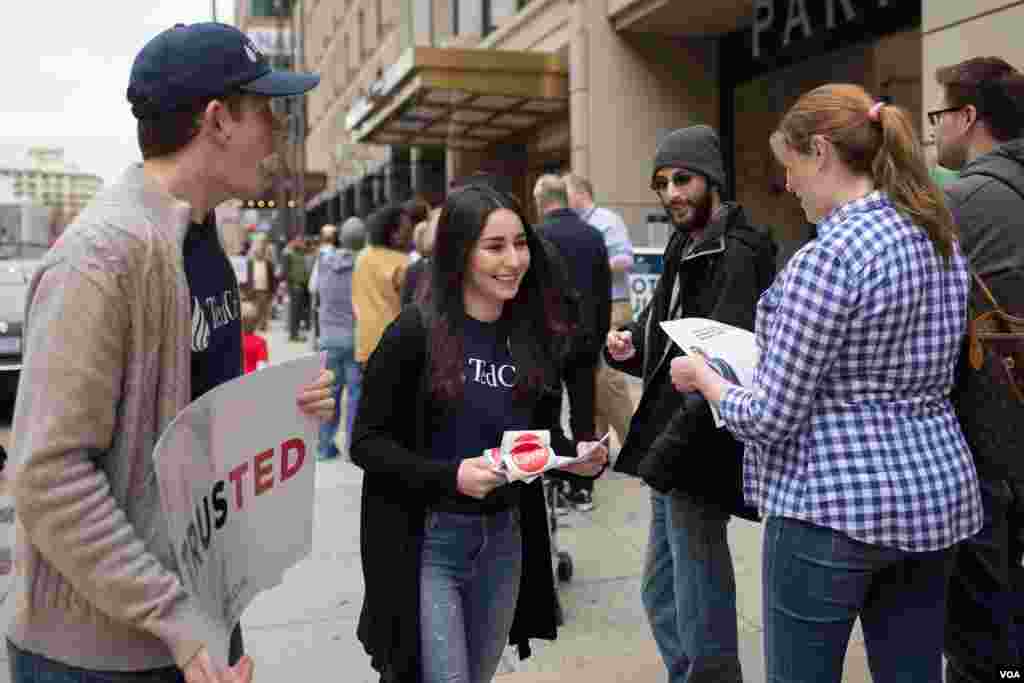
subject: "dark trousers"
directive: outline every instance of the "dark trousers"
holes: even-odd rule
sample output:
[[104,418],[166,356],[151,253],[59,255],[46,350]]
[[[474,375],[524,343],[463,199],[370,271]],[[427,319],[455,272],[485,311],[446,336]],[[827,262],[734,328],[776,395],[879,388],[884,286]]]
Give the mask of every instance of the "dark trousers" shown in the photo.
[[[569,405],[570,428],[573,440],[592,440],[596,438],[595,427],[596,369],[600,359],[599,351],[578,350],[570,353],[564,361],[561,375],[568,395]],[[593,479],[565,473],[571,489],[593,491]]]
[[297,286],[293,285],[289,287],[289,334],[292,339],[297,338],[299,334],[301,321],[308,320],[309,314],[309,293],[305,286]]
[[955,552],[955,563],[948,590],[946,646],[948,682],[978,683],[999,679],[999,671],[1024,670],[1024,568],[1020,565],[1024,554],[1024,483],[983,477],[979,472],[980,486],[984,510],[984,526],[977,535],[959,544]]

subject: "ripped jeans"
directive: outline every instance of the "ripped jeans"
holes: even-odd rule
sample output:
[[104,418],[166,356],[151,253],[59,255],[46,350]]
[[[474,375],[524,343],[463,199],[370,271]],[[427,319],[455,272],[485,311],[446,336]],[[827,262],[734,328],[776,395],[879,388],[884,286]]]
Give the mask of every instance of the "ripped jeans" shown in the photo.
[[489,515],[462,514],[429,510],[426,518],[421,561],[420,596],[422,683],[489,683],[494,676],[508,640],[518,596],[522,564],[522,548],[518,507]]

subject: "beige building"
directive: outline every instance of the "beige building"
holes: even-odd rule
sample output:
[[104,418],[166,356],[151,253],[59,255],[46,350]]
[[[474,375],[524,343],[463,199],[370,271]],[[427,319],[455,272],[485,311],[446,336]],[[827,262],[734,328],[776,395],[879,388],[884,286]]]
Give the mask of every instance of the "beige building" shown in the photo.
[[63,148],[33,147],[28,150],[24,163],[0,167],[0,179],[10,180],[13,200],[44,207],[50,212],[50,237],[55,238],[78,214],[98,192],[103,187],[103,181],[99,176],[82,172],[77,166],[66,162]]
[[623,213],[637,245],[663,246],[667,233],[656,198],[649,189],[651,159],[660,136],[679,126],[706,122],[721,130],[731,186],[729,193],[746,206],[756,222],[770,226],[786,254],[807,238],[810,230],[770,154],[767,139],[781,115],[800,93],[828,81],[858,81],[876,95],[912,110],[927,134],[924,111],[935,107],[934,67],[980,54],[997,53],[1024,67],[1024,47],[1014,46],[1007,21],[1023,26],[1024,10],[1018,2],[937,0],[577,0],[300,0],[306,66],[321,72],[324,84],[309,96],[307,164],[327,176],[326,190],[309,205],[311,222],[320,223],[366,212],[385,200],[403,199],[415,191],[438,197],[449,181],[477,170],[499,171],[515,179],[517,193],[526,200],[534,180],[541,172],[572,169],[592,178],[600,203]]

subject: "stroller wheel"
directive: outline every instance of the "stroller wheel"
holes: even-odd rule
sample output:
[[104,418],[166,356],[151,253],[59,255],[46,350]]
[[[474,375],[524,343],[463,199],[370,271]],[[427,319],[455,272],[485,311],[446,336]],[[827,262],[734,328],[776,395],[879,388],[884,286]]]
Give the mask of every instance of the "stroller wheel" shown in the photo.
[[571,557],[568,552],[562,551],[558,552],[557,575],[558,581],[565,583],[571,581],[573,574],[573,565]]

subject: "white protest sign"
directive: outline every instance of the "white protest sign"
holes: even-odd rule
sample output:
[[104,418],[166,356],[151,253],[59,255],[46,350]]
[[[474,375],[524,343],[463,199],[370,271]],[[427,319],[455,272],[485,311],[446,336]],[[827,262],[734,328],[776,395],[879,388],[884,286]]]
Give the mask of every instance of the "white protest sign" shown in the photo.
[[[299,388],[315,380],[323,363],[319,353],[310,355],[243,376],[215,388],[184,409],[165,430],[153,453],[168,530],[183,583],[198,600],[203,609],[229,633],[254,595],[281,582],[284,571],[309,554],[312,543],[315,454],[318,422],[300,412],[295,401]],[[210,653],[226,658],[228,653]]]

